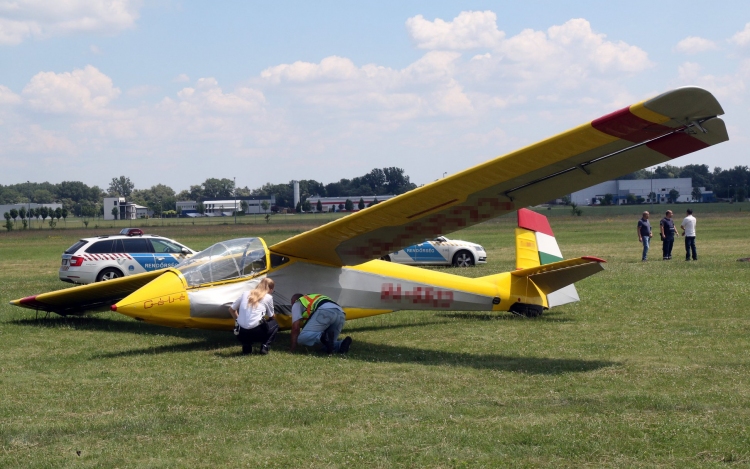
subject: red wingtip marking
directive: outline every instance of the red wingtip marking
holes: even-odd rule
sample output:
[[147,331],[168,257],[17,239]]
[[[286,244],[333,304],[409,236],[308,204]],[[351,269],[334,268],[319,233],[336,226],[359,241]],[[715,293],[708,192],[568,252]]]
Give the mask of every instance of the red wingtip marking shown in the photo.
[[117,306],[118,305],[114,304],[112,305],[111,306],[111,310],[116,312],[117,310]]
[[26,297],[20,300],[20,303],[23,304],[30,304],[35,302],[36,300],[36,295],[32,296]]
[[554,237],[550,224],[546,216],[540,214],[530,210],[523,208],[518,210],[518,227],[537,232],[540,232],[548,235]]
[[606,261],[602,259],[596,257],[590,256],[583,256],[582,259],[589,260],[602,263],[606,263]]

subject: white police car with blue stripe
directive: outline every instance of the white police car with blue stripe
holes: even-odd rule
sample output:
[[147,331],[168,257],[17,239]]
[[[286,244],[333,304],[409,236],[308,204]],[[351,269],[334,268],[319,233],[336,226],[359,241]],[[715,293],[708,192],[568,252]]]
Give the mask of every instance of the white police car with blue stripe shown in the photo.
[[383,256],[381,260],[410,265],[452,265],[458,267],[465,267],[486,263],[487,255],[483,247],[479,244],[458,240],[451,240],[443,236],[440,236],[431,241],[426,241]]

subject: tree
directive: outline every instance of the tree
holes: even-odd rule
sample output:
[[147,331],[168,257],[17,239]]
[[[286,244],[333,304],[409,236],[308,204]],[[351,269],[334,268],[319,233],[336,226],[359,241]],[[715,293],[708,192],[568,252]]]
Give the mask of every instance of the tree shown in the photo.
[[561,201],[563,205],[570,205],[571,201],[571,197],[568,195],[564,195],[566,196],[561,197]]
[[209,178],[202,184],[203,192],[203,199],[229,199],[233,197],[234,185],[234,181],[226,178],[219,179],[215,178]]
[[363,198],[360,198],[358,205],[358,208],[361,210],[365,208],[365,203]]
[[636,202],[636,197],[634,194],[630,193],[626,196],[627,205],[628,204],[635,204]]
[[11,217],[12,219],[13,217],[14,223],[15,223],[18,216],[18,210],[16,209],[11,209],[9,213]]
[[45,206],[42,206],[40,209],[40,214],[42,218],[42,222],[43,220],[44,222],[49,215],[49,208]]
[[318,212],[322,212],[322,203],[320,199],[318,199],[316,206],[316,211]]
[[678,198],[679,198],[680,193],[676,189],[672,189],[669,191],[668,198],[671,204],[672,203],[676,203]]
[[305,212],[311,212],[312,208],[310,203],[309,200],[305,200],[302,204],[302,210]]
[[642,204],[646,201],[645,200],[642,196],[637,196],[636,199],[636,203],[638,204]]
[[203,203],[201,202],[200,201],[197,205],[196,209],[199,214],[204,215],[205,213],[205,207]]
[[24,221],[25,221],[27,214],[25,207],[21,207],[19,210],[19,215],[23,222]]
[[571,211],[571,215],[576,216],[581,216],[582,212],[582,211],[578,206],[576,203],[572,202],[570,203]]
[[651,203],[658,202],[656,193],[652,192],[651,191],[648,195],[648,198]]
[[611,205],[613,200],[613,194],[608,194],[605,194],[602,200],[602,205]]
[[117,207],[113,207],[111,212],[115,220],[119,219],[118,218],[119,213],[119,209]]
[[269,202],[265,200],[263,200],[260,205],[264,212],[267,212],[269,208]]
[[691,194],[693,201],[698,202],[702,201],[702,193],[699,187],[694,187],[691,193]]
[[301,213],[302,209],[301,201],[300,203],[299,201],[295,207],[295,212],[297,213]]
[[247,201],[246,200],[242,200],[240,203],[241,209],[243,214],[247,214],[249,210],[249,205]]
[[54,217],[59,221],[59,220],[62,216],[62,209],[59,207],[55,209],[54,213]]
[[63,207],[61,211],[61,215],[66,225],[66,220],[68,215],[68,211],[67,209]]
[[345,210],[348,211],[352,211],[353,209],[353,203],[350,199],[346,199],[344,206]]
[[124,176],[120,176],[119,178],[113,178],[109,186],[108,190],[111,195],[116,195],[122,197],[129,197],[134,189],[134,185],[129,178]]
[[11,217],[9,213],[7,212],[4,213],[4,218],[6,219],[6,223],[5,226],[7,231],[11,231],[13,229],[13,225],[11,221]]

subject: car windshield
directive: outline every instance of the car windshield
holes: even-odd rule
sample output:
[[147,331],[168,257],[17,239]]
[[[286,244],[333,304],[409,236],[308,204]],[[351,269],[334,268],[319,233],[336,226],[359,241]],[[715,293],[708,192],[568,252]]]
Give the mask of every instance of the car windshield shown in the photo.
[[255,275],[267,269],[267,258],[263,242],[258,238],[241,238],[217,243],[178,264],[176,268],[181,271],[189,286],[193,286],[235,278]]

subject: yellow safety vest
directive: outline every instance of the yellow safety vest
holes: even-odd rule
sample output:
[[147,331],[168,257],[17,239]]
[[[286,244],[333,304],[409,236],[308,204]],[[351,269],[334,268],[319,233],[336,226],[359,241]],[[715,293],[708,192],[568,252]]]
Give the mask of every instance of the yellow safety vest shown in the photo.
[[309,294],[301,297],[298,300],[302,305],[304,309],[301,315],[300,322],[300,328],[303,328],[314,312],[315,312],[323,301],[335,303],[331,298],[321,294]]

